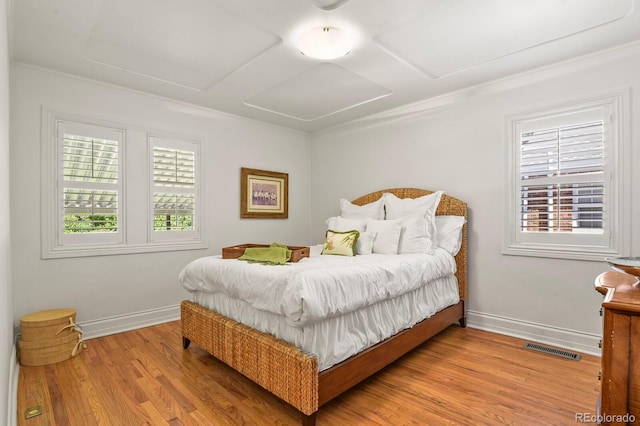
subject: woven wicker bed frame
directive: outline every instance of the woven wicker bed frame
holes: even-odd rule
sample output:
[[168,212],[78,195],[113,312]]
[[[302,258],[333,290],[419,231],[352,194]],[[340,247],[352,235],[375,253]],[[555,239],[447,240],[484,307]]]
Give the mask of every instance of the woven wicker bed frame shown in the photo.
[[[244,325],[187,300],[181,303],[181,317],[183,344],[185,349],[193,342],[217,358],[300,411],[303,425],[314,425],[319,407],[378,371],[457,321],[465,327],[465,303],[467,292],[467,225],[463,229],[462,247],[456,257],[460,302],[441,311],[431,317],[332,367],[319,373],[316,358],[303,352],[293,345]],[[401,198],[415,198],[432,193],[432,191],[410,188],[395,188],[375,192],[353,200],[354,204],[363,205],[379,199],[384,192],[390,192]],[[455,215],[467,217],[467,203],[444,194],[437,210],[437,215]]]

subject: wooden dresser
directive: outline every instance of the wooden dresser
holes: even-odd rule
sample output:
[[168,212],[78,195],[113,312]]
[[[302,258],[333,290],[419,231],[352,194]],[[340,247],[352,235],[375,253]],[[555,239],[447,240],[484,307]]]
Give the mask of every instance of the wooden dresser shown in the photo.
[[601,392],[598,410],[598,419],[600,424],[609,425],[633,424],[633,420],[640,421],[640,286],[638,278],[632,275],[613,271],[609,271],[598,276],[595,281],[595,289],[605,296],[602,305],[603,325],[601,385]]

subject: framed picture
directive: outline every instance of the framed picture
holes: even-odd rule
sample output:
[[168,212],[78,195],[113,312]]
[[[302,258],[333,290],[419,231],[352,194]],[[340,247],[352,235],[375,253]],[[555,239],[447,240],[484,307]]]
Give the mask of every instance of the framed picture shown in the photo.
[[241,168],[241,218],[288,218],[288,174],[247,168]]

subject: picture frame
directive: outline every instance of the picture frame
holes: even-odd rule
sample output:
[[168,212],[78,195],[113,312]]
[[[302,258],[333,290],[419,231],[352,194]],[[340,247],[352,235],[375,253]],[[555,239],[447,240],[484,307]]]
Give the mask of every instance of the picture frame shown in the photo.
[[288,173],[283,173],[242,167],[241,170],[241,192],[240,196],[241,200],[240,206],[241,212],[241,218],[258,218],[281,219],[288,218]]

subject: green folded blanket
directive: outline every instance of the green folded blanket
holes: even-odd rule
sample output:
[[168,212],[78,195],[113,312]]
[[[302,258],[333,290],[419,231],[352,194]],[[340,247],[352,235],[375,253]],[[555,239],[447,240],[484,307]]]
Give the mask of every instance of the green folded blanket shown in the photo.
[[273,265],[284,265],[291,257],[291,250],[285,245],[273,243],[268,247],[254,247],[246,248],[244,254],[237,259],[242,260],[252,263],[259,263]]

